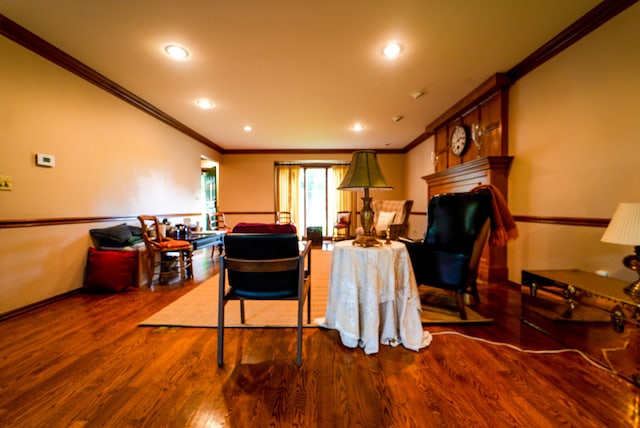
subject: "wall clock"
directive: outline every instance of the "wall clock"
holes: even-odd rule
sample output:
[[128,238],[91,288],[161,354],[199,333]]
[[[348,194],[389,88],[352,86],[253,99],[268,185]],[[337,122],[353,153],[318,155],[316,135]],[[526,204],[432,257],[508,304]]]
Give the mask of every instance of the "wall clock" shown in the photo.
[[452,153],[456,156],[461,156],[466,146],[468,137],[466,130],[462,125],[458,125],[454,127],[454,128],[450,138],[450,149]]

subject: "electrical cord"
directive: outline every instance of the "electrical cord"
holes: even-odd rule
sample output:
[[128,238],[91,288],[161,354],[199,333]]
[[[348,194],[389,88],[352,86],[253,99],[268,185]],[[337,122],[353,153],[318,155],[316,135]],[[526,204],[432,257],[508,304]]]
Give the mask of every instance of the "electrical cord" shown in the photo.
[[[551,354],[572,353],[576,353],[585,359],[590,364],[608,373],[617,374],[617,372],[609,360],[607,353],[611,351],[625,350],[630,340],[625,340],[623,346],[616,348],[603,348],[602,351],[605,359],[609,365],[608,367],[594,360],[584,352],[577,349],[542,350],[531,350],[523,349],[514,345],[506,343],[493,341],[468,335],[454,331],[442,331],[440,332],[432,332],[431,336],[446,335],[453,335],[460,336],[464,338],[489,344],[497,346],[503,346],[527,354]],[[629,332],[626,333],[628,338]]]

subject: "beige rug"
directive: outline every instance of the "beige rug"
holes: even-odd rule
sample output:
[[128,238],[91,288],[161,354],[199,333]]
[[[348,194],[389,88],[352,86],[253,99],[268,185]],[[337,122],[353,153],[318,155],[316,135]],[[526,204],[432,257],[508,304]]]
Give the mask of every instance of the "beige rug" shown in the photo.
[[[204,327],[209,328],[217,327],[218,283],[218,274],[197,286],[191,291],[141,323],[140,326]],[[231,327],[295,327],[297,323],[297,301],[245,301],[246,322],[243,326],[240,322],[239,301],[229,301],[225,308],[225,325]],[[423,303],[422,324],[469,323],[492,322],[467,307],[468,321],[463,321],[459,318],[453,296],[440,290],[427,287],[420,287],[421,299]],[[306,325],[306,306],[304,318],[306,327],[319,327],[315,320],[324,318],[326,308],[331,256],[331,252],[314,248],[312,255],[311,316],[311,323]]]
[[[219,276],[215,275],[197,286],[191,291],[141,323],[142,326],[218,327],[218,302]],[[245,324],[240,324],[240,309],[238,301],[229,301],[225,307],[225,326],[234,327],[297,327],[297,301],[245,301]],[[332,252],[315,249],[312,252],[311,317],[311,324],[306,324],[306,315],[307,309],[305,305],[303,318],[307,327],[318,327],[314,320],[325,316],[327,298],[328,278]]]

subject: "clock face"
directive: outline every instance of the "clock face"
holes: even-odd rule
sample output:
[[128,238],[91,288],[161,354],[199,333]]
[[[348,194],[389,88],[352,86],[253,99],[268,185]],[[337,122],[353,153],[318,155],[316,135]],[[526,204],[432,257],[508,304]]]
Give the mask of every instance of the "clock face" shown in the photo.
[[465,148],[467,141],[467,134],[465,129],[462,125],[457,125],[454,129],[451,135],[450,142],[450,148],[452,153],[457,156],[461,156]]

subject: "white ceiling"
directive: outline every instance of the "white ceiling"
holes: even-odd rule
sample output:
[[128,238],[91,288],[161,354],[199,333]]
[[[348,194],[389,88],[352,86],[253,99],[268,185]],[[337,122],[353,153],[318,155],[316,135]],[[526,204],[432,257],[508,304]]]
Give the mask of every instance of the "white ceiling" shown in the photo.
[[[426,126],[496,72],[505,72],[594,7],[599,0],[236,0],[230,1],[198,0],[183,1],[169,0],[0,0],[0,13],[114,81],[226,150],[329,149],[402,149],[423,133]],[[163,52],[163,45],[175,41],[191,50],[189,61],[172,62]],[[393,62],[380,55],[383,44],[393,38],[404,45],[403,54]],[[195,98],[206,97],[217,103],[213,110],[201,110],[194,105]],[[364,123],[365,129],[358,134],[349,129],[354,122]],[[421,89],[426,95],[414,100],[409,94]],[[253,127],[251,134],[242,130],[245,123]],[[405,118],[395,123],[391,117],[400,115]]]

